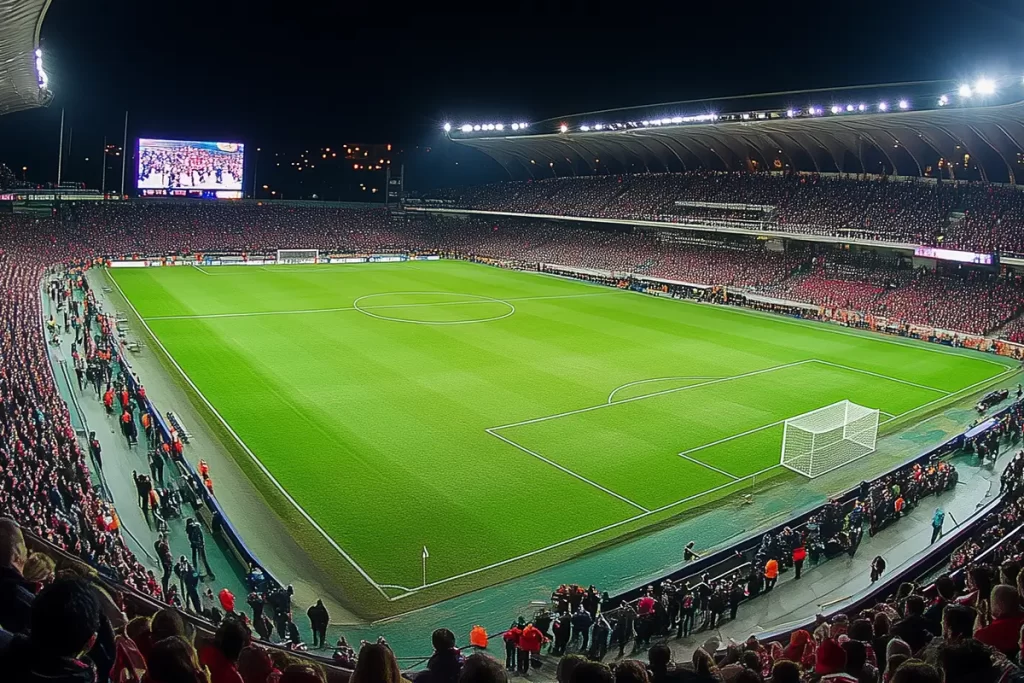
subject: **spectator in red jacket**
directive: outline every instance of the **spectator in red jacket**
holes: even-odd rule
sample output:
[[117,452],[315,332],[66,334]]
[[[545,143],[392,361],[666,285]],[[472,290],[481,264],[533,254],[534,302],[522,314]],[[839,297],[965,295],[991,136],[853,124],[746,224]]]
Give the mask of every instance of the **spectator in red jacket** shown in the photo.
[[215,635],[213,644],[204,646],[199,650],[199,661],[210,670],[210,683],[244,683],[237,667],[237,662],[242,649],[250,642],[250,634],[247,628],[237,619],[225,619],[220,625]]
[[525,624],[525,621],[521,616],[518,622],[513,622],[509,628],[503,635],[503,639],[505,644],[506,658],[505,666],[507,671],[516,671],[516,654]]
[[1019,639],[1021,628],[1024,623],[1024,615],[1020,608],[1020,599],[1015,587],[1003,584],[999,584],[992,589],[990,604],[992,619],[991,623],[976,631],[974,635],[975,639],[1011,657],[1019,650]]
[[529,674],[530,658],[539,656],[541,648],[548,639],[531,623],[526,625],[523,629],[519,639],[518,662],[518,667],[519,673],[525,676]]
[[795,575],[794,580],[799,580],[801,577],[801,573],[803,564],[806,559],[807,552],[805,546],[802,544],[793,549],[792,558],[795,571]]

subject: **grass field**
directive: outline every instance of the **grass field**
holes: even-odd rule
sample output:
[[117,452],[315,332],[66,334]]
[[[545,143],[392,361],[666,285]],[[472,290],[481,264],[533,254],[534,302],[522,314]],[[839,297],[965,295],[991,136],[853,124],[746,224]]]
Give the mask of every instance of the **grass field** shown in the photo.
[[[780,476],[781,420],[844,399],[883,410],[883,420],[906,422],[987,382],[1008,368],[993,358],[720,307],[672,301],[534,274],[444,261],[364,265],[123,269],[110,271],[113,279],[219,424],[249,475],[317,561],[334,565],[349,602],[363,614],[377,615],[409,608],[550,564],[731,492],[750,477]],[[420,591],[422,546],[430,551],[427,589]],[[258,522],[234,521],[258,533]]]

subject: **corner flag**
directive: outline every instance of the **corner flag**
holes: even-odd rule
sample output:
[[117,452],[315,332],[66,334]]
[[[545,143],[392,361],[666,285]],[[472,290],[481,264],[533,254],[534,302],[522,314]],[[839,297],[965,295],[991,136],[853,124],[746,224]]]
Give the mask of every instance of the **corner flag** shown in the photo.
[[428,548],[424,545],[422,551],[422,577],[423,581],[421,585],[426,586],[426,567],[427,563],[426,561],[429,556]]

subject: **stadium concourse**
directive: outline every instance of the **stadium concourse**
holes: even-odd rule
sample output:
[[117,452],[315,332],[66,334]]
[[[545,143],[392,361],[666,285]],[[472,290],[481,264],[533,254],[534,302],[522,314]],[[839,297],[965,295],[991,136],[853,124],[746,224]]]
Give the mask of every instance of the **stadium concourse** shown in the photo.
[[[60,206],[54,217],[0,215],[0,267],[2,334],[0,465],[3,469],[2,510],[34,535],[96,567],[105,580],[122,584],[143,595],[166,598],[153,562],[139,559],[150,551],[141,544],[134,553],[128,531],[142,532],[146,546],[153,547],[149,522],[135,511],[118,517],[96,488],[86,454],[75,438],[72,417],[60,398],[48,361],[40,293],[44,272],[60,264],[89,263],[95,258],[212,251],[268,252],[281,248],[313,248],[357,253],[428,249],[456,255],[629,272],[700,284],[739,287],[797,301],[874,312],[891,320],[974,334],[1015,327],[1024,299],[1017,277],[977,271],[915,270],[898,257],[818,248],[799,243],[783,251],[768,251],[754,241],[711,239],[689,233],[683,241],[652,232],[601,229],[520,218],[393,218],[381,210],[291,205],[125,202]],[[923,507],[892,529],[900,533],[863,541],[865,550],[874,547],[894,557],[914,554],[911,542],[929,533],[931,511]],[[107,463],[115,464],[117,483],[111,483],[122,509],[136,502],[124,472],[139,455],[115,432],[100,434]],[[785,581],[772,598],[751,605],[776,605],[776,618],[817,606],[818,590]],[[992,495],[994,477],[981,470],[943,504],[965,515]],[[829,570],[829,592],[866,575],[866,552],[841,570]],[[813,667],[835,653],[838,628],[824,637],[817,658],[806,650],[796,654]],[[948,681],[967,680],[950,675],[954,665],[975,652],[942,655]],[[227,584],[240,602],[244,588],[238,575],[219,577],[218,589]],[[182,525],[171,529],[175,555],[188,553]],[[737,620],[721,633],[744,638],[752,622]],[[0,611],[4,627],[27,614],[5,604]],[[297,584],[308,582],[306,601],[317,585],[316,568],[306,577],[282,577]],[[63,270],[51,270],[61,292],[47,306],[60,302],[65,286],[72,287]],[[854,201],[875,202],[854,184],[845,190]],[[106,419],[95,401],[86,410],[93,425]],[[68,347],[70,332],[51,329],[60,346]],[[99,330],[112,322],[93,313],[91,321]],[[274,532],[259,550],[271,557]],[[694,656],[698,669],[706,665],[704,649]],[[1016,519],[1015,511],[999,521],[1006,526]],[[979,187],[968,191],[982,197],[990,188]],[[214,574],[230,562],[214,560]],[[74,286],[76,300],[89,293]],[[681,658],[694,644],[676,649]],[[961,198],[942,207],[964,206]],[[763,669],[768,655],[758,655]]]

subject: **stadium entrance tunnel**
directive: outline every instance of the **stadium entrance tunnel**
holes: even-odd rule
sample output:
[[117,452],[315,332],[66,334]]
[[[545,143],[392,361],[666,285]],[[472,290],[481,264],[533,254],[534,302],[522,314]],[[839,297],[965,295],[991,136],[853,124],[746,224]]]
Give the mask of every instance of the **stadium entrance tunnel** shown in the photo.
[[516,312],[514,305],[507,301],[486,296],[453,292],[394,292],[365,295],[352,302],[354,308],[365,315],[383,321],[429,325],[454,325],[491,322],[510,317]]

